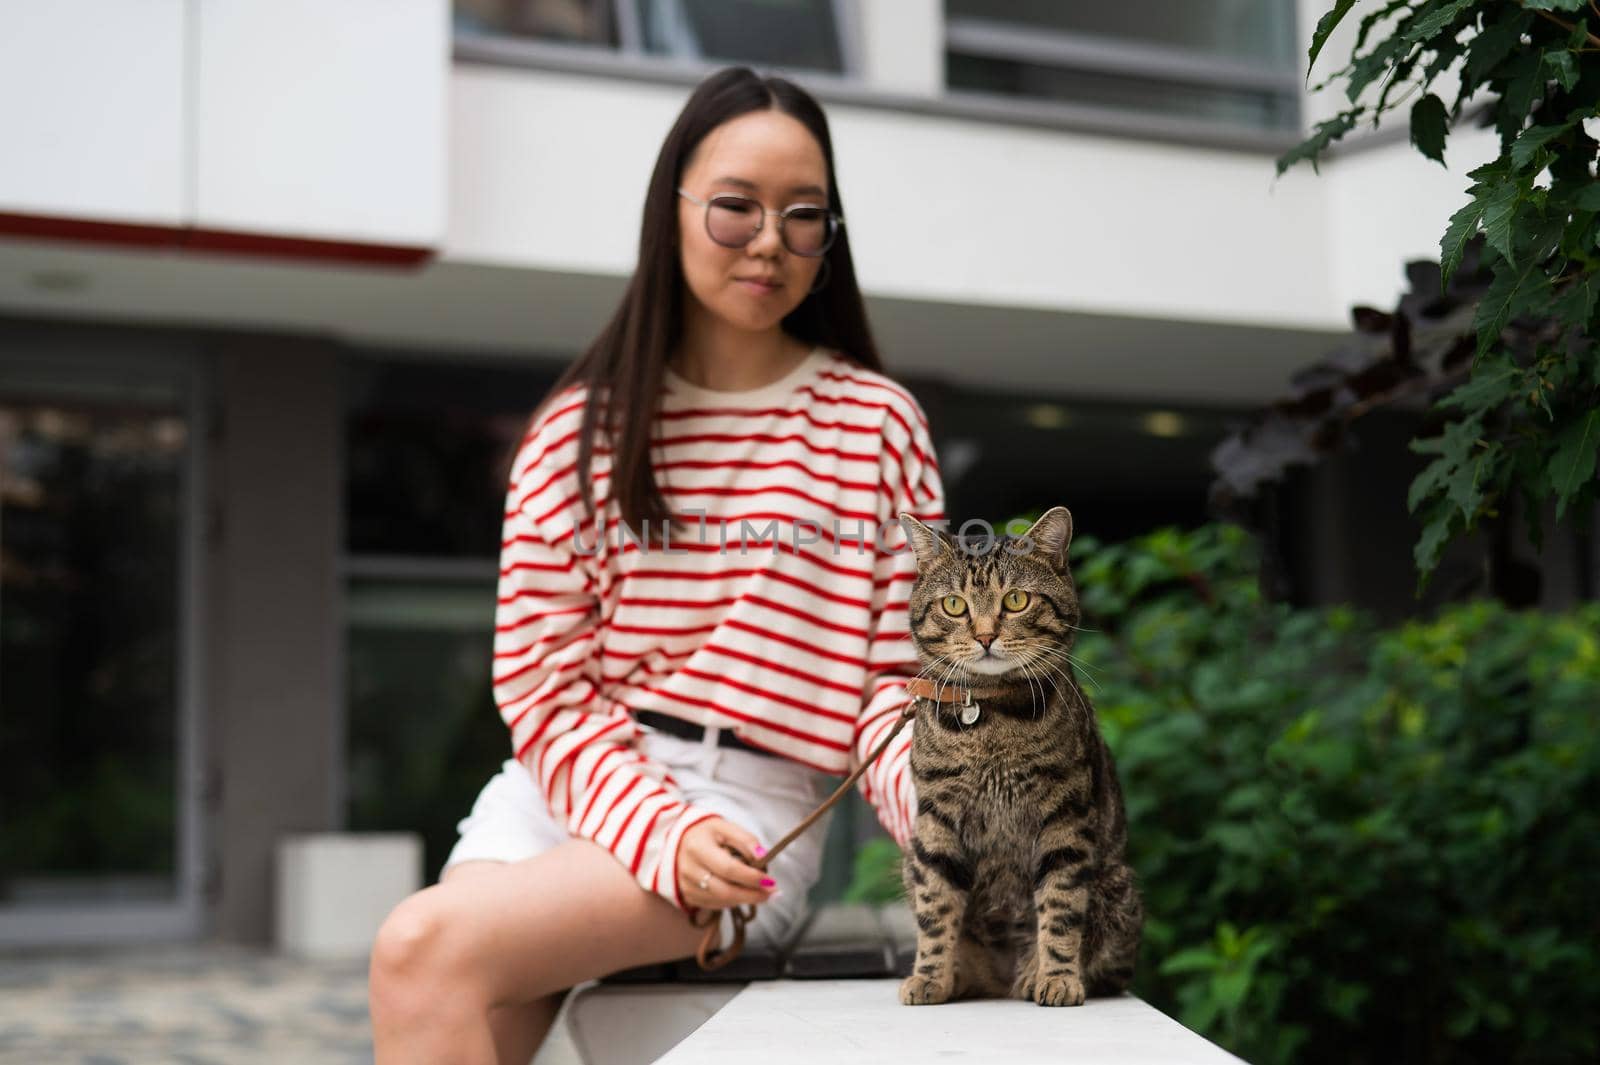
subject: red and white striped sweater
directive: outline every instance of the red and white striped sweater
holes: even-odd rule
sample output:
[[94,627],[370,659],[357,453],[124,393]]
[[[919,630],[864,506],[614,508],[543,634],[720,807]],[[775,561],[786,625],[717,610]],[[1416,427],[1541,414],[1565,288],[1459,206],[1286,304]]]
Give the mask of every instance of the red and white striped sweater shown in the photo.
[[[670,509],[691,522],[665,545],[642,550],[609,494],[610,451],[598,442],[591,470],[603,536],[584,514],[576,462],[584,391],[576,386],[551,401],[522,444],[513,467],[503,537],[495,638],[494,691],[518,759],[530,769],[558,822],[609,849],[645,887],[684,907],[677,891],[676,852],[684,831],[713,814],[687,803],[667,771],[638,751],[631,709],[651,709],[707,726],[730,728],[746,742],[829,773],[844,775],[878,744],[905,705],[904,683],[918,668],[908,629],[907,602],[916,567],[895,516],[908,511],[929,522],[943,518],[943,491],[925,417],[912,395],[889,379],[818,348],[784,379],[759,390],[731,393],[701,389],[669,371],[653,436],[654,473]],[[904,844],[914,818],[908,727],[860,783],[891,835]]]

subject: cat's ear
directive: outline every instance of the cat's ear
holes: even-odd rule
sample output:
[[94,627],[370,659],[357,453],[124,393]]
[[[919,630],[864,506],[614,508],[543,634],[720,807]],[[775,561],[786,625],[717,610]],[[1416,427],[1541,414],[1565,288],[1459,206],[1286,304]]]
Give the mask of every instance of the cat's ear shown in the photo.
[[938,531],[928,526],[909,513],[900,513],[899,519],[908,541],[916,556],[919,569],[925,569],[943,553],[951,549],[948,540]]
[[1057,506],[1045,512],[1023,535],[1033,545],[1032,552],[1042,557],[1058,570],[1064,567],[1073,529],[1072,515],[1065,507]]

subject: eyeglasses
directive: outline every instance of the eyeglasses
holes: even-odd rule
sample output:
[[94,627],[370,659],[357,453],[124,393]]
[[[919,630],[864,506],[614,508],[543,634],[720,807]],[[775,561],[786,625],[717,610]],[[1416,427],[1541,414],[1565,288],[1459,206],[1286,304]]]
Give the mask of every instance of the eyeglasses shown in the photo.
[[767,215],[776,215],[780,239],[789,252],[802,257],[821,257],[831,247],[844,221],[840,216],[822,206],[810,204],[794,204],[780,211],[767,210],[759,201],[740,195],[720,194],[701,200],[680,187],[677,194],[705,209],[705,231],[716,244],[731,248],[741,248],[749,244],[762,230]]

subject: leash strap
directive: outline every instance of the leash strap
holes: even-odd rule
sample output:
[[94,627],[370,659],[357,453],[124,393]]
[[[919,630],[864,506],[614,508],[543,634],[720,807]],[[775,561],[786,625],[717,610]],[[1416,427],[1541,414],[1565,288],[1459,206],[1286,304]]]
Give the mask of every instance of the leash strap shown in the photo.
[[[745,927],[756,915],[756,907],[749,904],[729,909],[733,925],[733,941],[726,949],[720,949],[720,909],[698,909],[691,919],[693,926],[706,929],[695,957],[701,969],[708,972],[721,968],[736,958],[742,950],[746,937]],[[863,774],[886,750],[892,741],[916,715],[916,703],[914,698],[904,709],[895,725],[867,759],[850,774],[832,795],[754,863],[755,868],[765,872],[770,862],[787,846],[802,835],[843,798]]]

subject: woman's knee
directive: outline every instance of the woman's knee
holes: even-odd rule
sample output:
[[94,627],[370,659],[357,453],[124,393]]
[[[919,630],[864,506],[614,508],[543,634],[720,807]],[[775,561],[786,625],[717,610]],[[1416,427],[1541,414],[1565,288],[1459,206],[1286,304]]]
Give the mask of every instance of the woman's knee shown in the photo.
[[459,922],[451,918],[448,902],[437,887],[430,887],[403,900],[388,916],[378,930],[371,954],[369,980],[375,1006],[391,1007],[408,1013],[448,1005],[461,1005],[460,999],[474,996],[474,982],[470,979],[469,948]]

